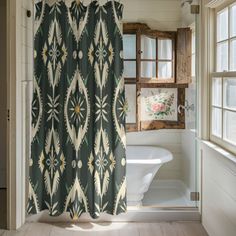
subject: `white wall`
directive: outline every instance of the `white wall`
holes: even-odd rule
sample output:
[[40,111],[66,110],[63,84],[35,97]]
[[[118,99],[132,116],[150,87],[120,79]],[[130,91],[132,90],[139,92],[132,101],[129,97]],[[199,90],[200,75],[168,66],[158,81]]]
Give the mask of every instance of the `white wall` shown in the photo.
[[[210,236],[235,236],[236,232],[236,164],[236,157],[229,154],[217,147],[213,145],[210,148],[208,145],[202,144],[202,202],[202,221],[204,226],[208,232]],[[233,160],[234,161],[229,160],[227,156]]]
[[[125,22],[134,22],[147,23],[150,27],[154,29],[172,31],[181,26],[181,19],[180,0],[120,0],[124,5],[124,12],[123,17]],[[84,4],[88,4],[92,0],[84,0]],[[108,0],[100,0],[101,5]]]
[[180,0],[144,0],[122,0],[125,7],[124,10],[124,21],[128,21],[130,22],[134,21],[138,22],[147,23],[151,28],[161,30],[174,30],[181,26],[181,21]]
[[7,1],[4,0],[0,1],[0,32],[1,30],[0,37],[0,90],[0,188],[6,188],[6,148],[7,142],[6,143],[7,136],[6,138],[7,116],[7,100],[6,85],[7,87],[6,78],[6,2]]

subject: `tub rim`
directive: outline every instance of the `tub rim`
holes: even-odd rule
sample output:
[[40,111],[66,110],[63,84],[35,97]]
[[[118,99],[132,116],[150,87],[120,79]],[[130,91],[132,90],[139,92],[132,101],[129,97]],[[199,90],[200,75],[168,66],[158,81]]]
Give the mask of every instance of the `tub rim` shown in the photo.
[[126,156],[126,163],[129,164],[147,164],[151,165],[156,164],[163,164],[171,161],[172,159],[173,161],[173,154],[168,150],[164,148],[156,146],[148,145],[127,145],[127,147],[137,147],[141,148],[142,147],[147,148],[160,149],[166,153],[166,155],[163,155],[157,158],[147,159],[144,158],[140,159],[135,158],[129,159],[127,155]]

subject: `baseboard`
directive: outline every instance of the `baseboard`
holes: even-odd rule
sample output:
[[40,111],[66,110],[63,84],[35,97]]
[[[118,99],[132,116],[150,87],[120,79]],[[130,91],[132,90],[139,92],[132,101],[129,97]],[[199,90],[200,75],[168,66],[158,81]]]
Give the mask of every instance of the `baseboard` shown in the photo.
[[6,181],[6,171],[1,169],[0,170],[0,188],[6,188],[7,187],[6,184],[7,186]]
[[73,221],[69,216],[69,214],[65,213],[60,216],[56,217],[50,217],[47,211],[42,212],[38,214],[27,217],[27,222],[36,222],[59,223],[63,222],[69,223],[92,222],[138,222],[162,222],[167,221],[165,222],[176,221],[196,221],[200,222],[200,214],[197,208],[179,208],[173,209],[169,208],[144,208],[146,207],[136,208],[128,207],[127,213],[121,214],[117,216],[113,216],[106,214],[101,214],[100,218],[96,220],[92,219],[88,214],[83,214],[78,221]]

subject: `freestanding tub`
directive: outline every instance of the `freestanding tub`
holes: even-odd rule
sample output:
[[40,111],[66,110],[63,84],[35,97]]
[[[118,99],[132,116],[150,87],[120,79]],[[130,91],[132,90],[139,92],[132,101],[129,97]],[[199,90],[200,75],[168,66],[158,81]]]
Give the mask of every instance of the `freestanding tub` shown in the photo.
[[142,201],[145,192],[147,192],[152,181],[160,167],[165,163],[170,162],[173,158],[171,152],[165,149],[159,147],[151,146],[127,146],[126,152],[127,164],[127,204],[130,206],[138,206],[142,205]]

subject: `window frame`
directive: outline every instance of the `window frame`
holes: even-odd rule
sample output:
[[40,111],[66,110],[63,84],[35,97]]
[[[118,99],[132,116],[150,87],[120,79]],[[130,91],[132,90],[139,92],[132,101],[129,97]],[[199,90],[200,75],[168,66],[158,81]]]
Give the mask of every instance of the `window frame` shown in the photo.
[[138,72],[137,70],[138,66],[137,50],[138,38],[137,32],[136,32],[132,30],[130,31],[128,32],[130,33],[124,33],[127,35],[135,35],[136,37],[136,59],[130,59],[130,58],[128,59],[124,58],[123,60],[125,65],[125,62],[137,62],[135,63],[136,65],[136,77],[125,77],[125,80],[129,82],[130,83],[136,83],[136,79]]
[[[143,83],[157,83],[162,84],[171,83],[175,83],[176,79],[175,80],[176,73],[175,69],[176,65],[176,58],[175,60],[176,54],[176,32],[169,32],[149,30],[141,30],[140,33],[140,43],[138,46],[137,44],[139,55],[140,53],[140,60],[138,61],[138,65],[140,68],[140,74],[139,81]],[[141,57],[142,51],[141,46],[141,36],[143,35],[156,40],[156,59],[142,59]],[[172,58],[170,59],[159,59],[158,54],[158,42],[159,38],[161,40],[171,40],[172,42]],[[155,62],[156,66],[156,77],[149,78],[141,76],[141,63],[144,62]],[[158,62],[171,62],[172,76],[169,78],[162,78],[158,77],[159,68],[158,64],[160,63]]]
[[[138,23],[123,23],[123,34],[136,34],[136,81],[132,78],[124,78],[126,84],[136,84],[136,123],[126,123],[126,131],[131,132],[148,130],[169,129],[185,129],[185,112],[183,111],[177,114],[177,121],[159,120],[147,121],[141,121],[141,88],[177,88],[178,97],[178,101],[177,106],[181,105],[184,106],[185,102],[185,90],[188,86],[188,83],[182,84],[177,84],[176,73],[176,49],[177,45],[176,42],[176,38],[177,32],[167,32],[163,31],[151,30],[146,24]],[[159,36],[159,38],[167,39],[172,38],[172,48],[173,72],[174,78],[170,81],[162,79],[159,82],[158,79],[152,80],[150,78],[146,79],[141,79],[141,35],[146,33],[154,35],[155,37]]]
[[[229,1],[214,9],[213,19],[214,35],[213,40],[214,38],[214,53],[212,54],[213,70],[210,74],[209,93],[209,99],[210,103],[209,110],[209,125],[210,137],[210,141],[217,144],[223,148],[235,154],[236,154],[236,145],[226,139],[225,138],[225,117],[224,112],[228,110],[229,111],[233,111],[236,115],[236,110],[227,108],[224,105],[224,79],[236,79],[236,71],[230,71],[230,42],[232,39],[236,39],[236,36],[231,37],[231,29],[230,24],[231,20],[230,9],[233,5],[236,5],[236,0],[233,1]],[[228,35],[227,39],[217,41],[217,15],[221,12],[228,7]],[[217,72],[217,45],[223,42],[228,42],[228,71]],[[221,79],[221,92],[222,96],[221,101],[221,106],[213,105],[213,78],[217,78]],[[213,133],[213,120],[212,122],[213,114],[213,108],[217,108],[221,109],[221,137],[219,137]]]

